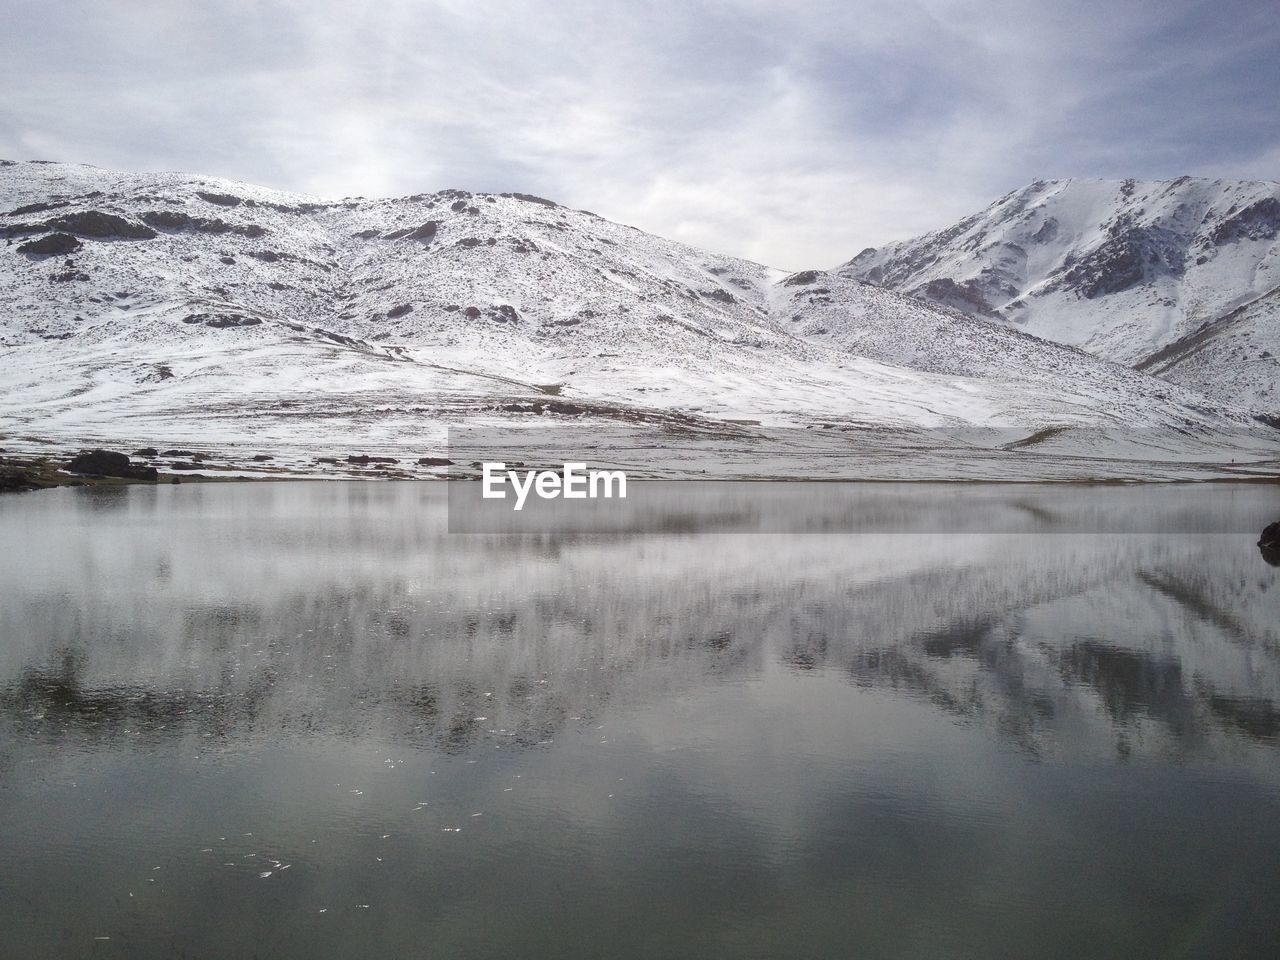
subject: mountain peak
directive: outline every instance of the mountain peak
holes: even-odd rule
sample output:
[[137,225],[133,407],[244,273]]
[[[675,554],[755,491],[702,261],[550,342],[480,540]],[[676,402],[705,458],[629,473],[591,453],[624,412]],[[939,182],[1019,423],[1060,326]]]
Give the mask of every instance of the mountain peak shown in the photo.
[[[840,268],[845,273],[976,315],[999,320],[1042,337],[1075,346],[1120,363],[1139,364],[1280,287],[1280,184],[1268,181],[1234,181],[1183,176],[1172,180],[1039,180],[1009,194],[982,211],[928,235],[863,252]],[[1187,384],[1231,399],[1276,404],[1269,385],[1280,379],[1280,370],[1272,364],[1274,335],[1262,326],[1231,349],[1236,363],[1225,376],[1188,379]]]

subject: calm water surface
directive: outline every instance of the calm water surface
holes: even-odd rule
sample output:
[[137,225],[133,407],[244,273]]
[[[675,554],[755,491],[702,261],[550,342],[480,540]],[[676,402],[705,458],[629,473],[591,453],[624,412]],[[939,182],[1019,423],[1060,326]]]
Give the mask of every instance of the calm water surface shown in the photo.
[[[1257,531],[1280,514],[1276,487],[1002,488],[777,485],[725,487],[731,510],[680,507],[678,490],[614,529],[515,536],[449,535],[441,485],[315,483],[60,490],[0,499],[0,956],[17,958],[686,957],[1270,957],[1280,952],[1280,572],[1258,554]],[[1006,509],[1028,533],[946,532],[945,519]],[[913,517],[918,532],[899,535],[890,524],[827,523],[833,517]],[[759,524],[748,503],[767,496],[772,524]],[[771,533],[780,517],[813,534]]]

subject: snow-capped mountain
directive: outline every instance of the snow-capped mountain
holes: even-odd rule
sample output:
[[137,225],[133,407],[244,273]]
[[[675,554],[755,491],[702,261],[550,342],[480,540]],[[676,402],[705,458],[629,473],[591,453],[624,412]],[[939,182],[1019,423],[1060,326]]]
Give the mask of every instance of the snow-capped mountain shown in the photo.
[[1099,356],[1159,373],[1166,378],[1235,402],[1262,404],[1269,412],[1280,413],[1272,387],[1280,378],[1280,362],[1267,296],[1280,286],[1280,183],[1209,180],[1185,177],[1170,181],[1054,180],[1031,183],[945,230],[860,253],[838,272],[984,317],[1003,320],[1037,336],[1080,347]]
[[[641,423],[742,439],[753,431],[822,426],[915,432],[977,426],[1007,428],[1013,437],[1059,437],[1067,427],[1098,436],[1138,427],[1205,439],[1259,426],[1244,405],[1207,401],[1200,393],[1010,328],[851,278],[849,272],[785,274],[753,263],[691,248],[538,197],[448,190],[391,200],[323,200],[203,176],[117,173],[79,165],[10,161],[0,167],[0,405],[6,446],[105,443],[268,452],[299,468],[337,450],[438,451],[449,423]],[[1226,448],[1196,457],[1230,461]]]

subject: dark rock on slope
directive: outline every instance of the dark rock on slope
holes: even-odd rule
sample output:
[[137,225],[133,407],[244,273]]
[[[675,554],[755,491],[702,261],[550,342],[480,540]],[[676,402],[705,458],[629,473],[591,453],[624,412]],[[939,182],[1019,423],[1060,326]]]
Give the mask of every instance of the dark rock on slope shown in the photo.
[[47,256],[68,255],[81,249],[82,245],[79,240],[67,233],[54,233],[22,244],[18,248],[19,252],[40,256]]
[[122,217],[93,210],[89,210],[53,218],[46,222],[45,227],[66,231],[80,236],[98,239],[154,239],[157,235],[154,230],[144,225],[135,223]]

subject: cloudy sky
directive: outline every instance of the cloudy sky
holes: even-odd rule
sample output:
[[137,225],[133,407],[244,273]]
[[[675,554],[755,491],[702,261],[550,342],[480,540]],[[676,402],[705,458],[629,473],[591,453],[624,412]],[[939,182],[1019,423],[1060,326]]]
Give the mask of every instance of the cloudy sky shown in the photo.
[[616,3],[605,0],[427,0],[236,2],[13,0],[0,33],[0,158],[71,160],[116,168],[208,173],[327,196],[405,194],[448,187],[532,192],[673,238],[791,269],[833,265],[863,248],[942,226],[1037,177],[1280,177],[1280,22],[1273,0],[790,0],[686,0]]

